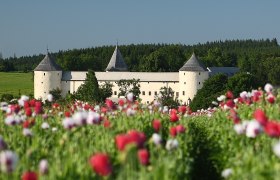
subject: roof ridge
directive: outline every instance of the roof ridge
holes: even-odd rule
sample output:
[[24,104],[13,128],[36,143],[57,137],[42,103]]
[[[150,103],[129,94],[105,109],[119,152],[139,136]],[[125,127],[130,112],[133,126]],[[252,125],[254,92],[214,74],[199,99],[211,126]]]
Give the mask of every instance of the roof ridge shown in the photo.
[[207,71],[207,68],[206,67],[199,59],[195,54],[193,51],[191,58],[190,56],[189,60],[178,70],[181,71]]
[[118,50],[118,46],[117,44],[113,53],[106,69],[104,70],[107,71],[127,71],[127,66],[125,62],[119,49]]
[[39,64],[34,70],[35,71],[60,71],[63,69],[57,64],[56,63],[54,58],[53,58],[49,52],[47,52],[47,53],[43,59]]

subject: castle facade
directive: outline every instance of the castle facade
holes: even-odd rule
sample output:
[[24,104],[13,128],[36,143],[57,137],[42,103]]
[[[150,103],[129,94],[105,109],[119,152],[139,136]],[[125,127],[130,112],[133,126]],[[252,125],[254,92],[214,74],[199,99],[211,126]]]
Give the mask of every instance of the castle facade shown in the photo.
[[[176,72],[129,72],[120,51],[119,50],[117,45],[105,71],[106,72],[95,72],[99,85],[106,82],[113,84],[112,90],[113,94],[111,98],[118,98],[119,88],[116,82],[120,80],[139,79],[141,93],[139,97],[141,98],[143,103],[151,103],[159,93],[162,87],[172,88],[174,92],[174,96],[180,100],[182,104],[188,104],[190,100],[192,100],[199,89],[203,87],[203,83],[212,75],[220,72],[225,73],[230,76],[237,72],[239,68],[231,67],[218,67],[206,68],[193,52],[192,57]],[[87,72],[79,71],[63,71],[56,63],[48,52],[44,58],[34,70],[34,98],[45,100],[51,90],[59,88],[62,92],[62,96],[66,96],[67,93],[72,93],[76,92],[79,86],[84,83]]]

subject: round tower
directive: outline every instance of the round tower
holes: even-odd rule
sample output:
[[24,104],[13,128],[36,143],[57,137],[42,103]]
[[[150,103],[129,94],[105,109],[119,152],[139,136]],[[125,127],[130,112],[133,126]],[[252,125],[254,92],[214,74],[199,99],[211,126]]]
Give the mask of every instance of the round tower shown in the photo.
[[184,66],[179,69],[179,91],[180,89],[179,96],[179,100],[181,100],[183,104],[188,104],[190,100],[192,100],[196,94],[198,90],[202,88],[204,81],[209,78],[209,72],[202,62],[198,59],[194,53],[193,53],[191,57],[184,65]]
[[43,60],[40,63],[34,70],[34,97],[35,99],[39,99],[46,100],[48,95],[51,90],[56,89],[61,89],[61,85],[62,71],[61,67],[56,64],[54,59],[53,58],[49,53],[47,53]]

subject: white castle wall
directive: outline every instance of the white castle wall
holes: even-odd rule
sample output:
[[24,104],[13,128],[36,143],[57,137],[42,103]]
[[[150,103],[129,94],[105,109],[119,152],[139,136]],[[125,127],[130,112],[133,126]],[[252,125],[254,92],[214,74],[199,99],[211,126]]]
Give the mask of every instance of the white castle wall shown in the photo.
[[203,86],[204,81],[208,79],[209,77],[209,72],[207,71],[202,72],[190,71],[179,71],[179,92],[180,90],[179,100],[181,100],[183,104],[187,104],[189,98],[192,100],[197,92],[197,90],[202,88]]
[[[150,103],[154,100],[156,95],[159,95],[160,89],[163,87],[171,87],[174,92],[175,92],[175,96],[178,96],[179,94],[179,82],[175,81],[173,82],[140,82],[140,89],[141,93],[140,96],[139,96],[143,103]],[[83,81],[75,81],[70,80],[72,81],[63,81],[61,82],[62,96],[64,96],[65,97],[68,92],[72,93],[76,92],[80,85],[81,85],[85,82]],[[112,98],[118,98],[119,88],[115,81],[107,81],[113,84],[112,91],[113,93]],[[102,85],[105,81],[98,81],[99,85]]]
[[61,85],[62,71],[34,71],[34,98],[39,99],[46,100],[50,90],[56,89],[57,88],[61,89]]

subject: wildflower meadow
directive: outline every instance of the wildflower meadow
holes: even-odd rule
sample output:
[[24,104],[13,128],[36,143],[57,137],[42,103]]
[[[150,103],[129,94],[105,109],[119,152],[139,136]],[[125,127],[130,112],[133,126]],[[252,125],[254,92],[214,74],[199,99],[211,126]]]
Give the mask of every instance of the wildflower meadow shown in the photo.
[[0,121],[0,179],[76,179],[160,179],[164,180],[177,179],[280,179],[280,100],[278,92],[268,83],[263,89],[241,92],[237,98],[229,91],[225,94],[218,97],[211,107],[194,112],[187,106],[182,106],[172,109],[161,105],[160,101],[156,100],[150,104],[142,104],[134,98],[132,93],[127,94],[126,99],[121,99],[117,104],[108,99],[103,103],[97,104],[91,104],[77,100],[67,104],[58,104],[50,94],[46,103],[24,96],[12,103],[1,102]]

